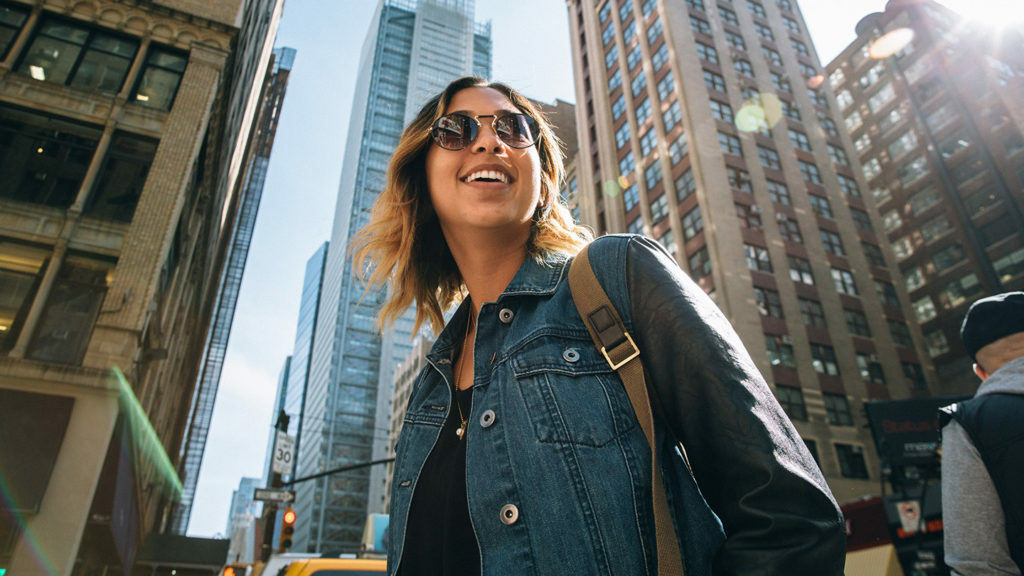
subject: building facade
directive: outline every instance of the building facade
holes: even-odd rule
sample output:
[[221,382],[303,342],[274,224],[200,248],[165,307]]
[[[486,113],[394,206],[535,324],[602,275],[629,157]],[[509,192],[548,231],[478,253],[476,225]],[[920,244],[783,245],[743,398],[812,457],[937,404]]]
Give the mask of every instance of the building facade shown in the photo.
[[827,75],[869,189],[882,217],[882,231],[890,240],[916,319],[922,327],[925,346],[936,368],[939,393],[973,393],[978,384],[958,331],[969,304],[979,297],[1024,288],[1024,114],[1019,104],[1024,100],[1024,58],[1017,48],[1024,40],[1024,31],[1008,29],[999,34],[969,23],[934,1],[890,1],[884,12],[868,15],[857,25],[858,38],[827,66]]
[[861,405],[868,401],[930,395],[931,368],[916,324],[904,314],[910,307],[878,216],[837,113],[837,108],[795,0],[686,0],[568,0],[575,77],[579,144],[570,204],[597,233],[636,232],[658,239],[725,312],[820,466],[840,503],[877,493],[882,471]]
[[246,188],[257,110],[270,66],[273,40],[283,1],[239,0],[210,3],[176,0],[147,3],[4,0],[0,8],[0,252],[0,466],[7,487],[0,503],[0,566],[15,574],[128,573],[144,543],[172,527],[173,509],[182,496],[183,451],[197,393],[199,370]]
[[[368,222],[370,210],[383,185],[388,161],[405,125],[424,102],[455,78],[470,74],[490,76],[491,49],[490,26],[475,23],[473,0],[382,0],[377,7],[362,51],[330,245],[327,257],[310,366],[296,475],[300,477],[387,457],[394,368],[411,350],[413,321],[410,313],[396,323],[394,329],[381,334],[375,320],[385,294],[366,291],[354,276],[347,245],[351,235]],[[381,511],[385,483],[383,465],[333,474],[297,485],[297,508],[307,515],[297,522],[294,551],[357,551],[368,514]]]

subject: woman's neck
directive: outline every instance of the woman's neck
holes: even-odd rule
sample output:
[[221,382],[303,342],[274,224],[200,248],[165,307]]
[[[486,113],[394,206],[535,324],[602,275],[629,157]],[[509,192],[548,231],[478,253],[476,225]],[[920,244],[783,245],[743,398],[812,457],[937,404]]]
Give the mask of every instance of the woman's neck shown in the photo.
[[512,280],[526,258],[526,246],[525,239],[519,242],[506,240],[494,242],[476,240],[472,242],[449,243],[449,246],[471,299],[474,317],[483,303],[496,301]]

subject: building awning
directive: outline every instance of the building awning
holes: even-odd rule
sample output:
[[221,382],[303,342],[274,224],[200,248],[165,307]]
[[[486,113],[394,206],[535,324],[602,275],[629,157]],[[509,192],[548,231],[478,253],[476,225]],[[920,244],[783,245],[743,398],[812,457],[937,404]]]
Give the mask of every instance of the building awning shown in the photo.
[[136,566],[191,568],[209,568],[212,574],[217,574],[226,562],[230,541],[225,539],[197,538],[171,534],[151,534],[138,553],[136,559]]

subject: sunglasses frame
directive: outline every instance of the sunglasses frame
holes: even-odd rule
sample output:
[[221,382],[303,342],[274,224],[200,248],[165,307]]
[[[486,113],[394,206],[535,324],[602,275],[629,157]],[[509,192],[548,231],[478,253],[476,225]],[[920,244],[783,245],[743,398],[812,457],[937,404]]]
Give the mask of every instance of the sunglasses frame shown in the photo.
[[[540,137],[539,122],[530,115],[520,112],[509,111],[505,113],[471,116],[459,112],[455,112],[443,115],[433,122],[428,132],[436,145],[445,150],[454,151],[462,150],[472,145],[480,135],[484,125],[479,118],[491,118],[490,126],[496,137],[504,145],[516,149],[526,149],[536,145]],[[470,133],[471,137],[466,145],[459,148],[450,148],[441,144],[437,132],[441,129],[438,125],[441,121],[450,116],[458,116],[473,120],[476,125],[476,133]],[[521,116],[525,118],[527,125],[531,130],[532,142],[525,146],[516,146],[506,142],[496,128],[496,121],[511,116]]]

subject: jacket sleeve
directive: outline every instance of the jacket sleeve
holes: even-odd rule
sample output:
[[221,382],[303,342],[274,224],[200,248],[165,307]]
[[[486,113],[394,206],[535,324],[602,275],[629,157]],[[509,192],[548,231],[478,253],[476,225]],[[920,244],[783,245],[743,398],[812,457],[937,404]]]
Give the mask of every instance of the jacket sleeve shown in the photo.
[[985,465],[968,434],[954,419],[942,429],[942,471],[941,475],[945,562],[956,576],[1012,576],[1020,573],[1010,554],[1006,536],[1005,521],[997,492]]
[[684,443],[698,484],[709,504],[722,521],[727,538],[714,561],[715,575],[843,574],[845,554],[845,522],[822,474],[725,316],[657,243],[642,237],[632,237],[627,252],[628,286],[634,333],[649,375],[655,408],[671,431]]

